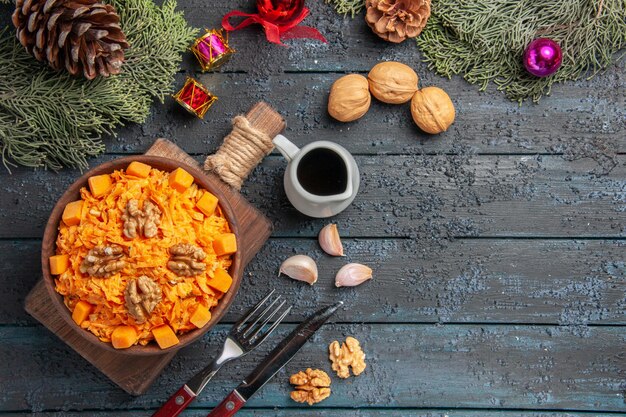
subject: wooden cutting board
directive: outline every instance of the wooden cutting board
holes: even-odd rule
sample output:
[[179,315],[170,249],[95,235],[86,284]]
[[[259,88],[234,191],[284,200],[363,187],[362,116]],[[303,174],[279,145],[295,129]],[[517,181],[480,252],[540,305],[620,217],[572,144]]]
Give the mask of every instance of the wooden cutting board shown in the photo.
[[[137,395],[144,393],[174,356],[177,352],[154,356],[145,357],[130,356],[106,350],[85,340],[79,336],[77,328],[68,326],[51,303],[44,283],[41,279],[26,297],[25,304],[26,311],[124,390],[130,394]],[[213,174],[208,174],[216,187],[220,188],[227,197],[239,222],[242,242],[241,255],[243,269],[262,247],[271,234],[272,225],[268,219],[251,205],[239,194]],[[270,107],[263,103],[257,103],[246,116],[253,125],[264,130],[273,137],[284,128],[284,123]],[[176,159],[189,165],[201,168],[195,160],[173,143],[165,139],[158,139],[145,154]]]

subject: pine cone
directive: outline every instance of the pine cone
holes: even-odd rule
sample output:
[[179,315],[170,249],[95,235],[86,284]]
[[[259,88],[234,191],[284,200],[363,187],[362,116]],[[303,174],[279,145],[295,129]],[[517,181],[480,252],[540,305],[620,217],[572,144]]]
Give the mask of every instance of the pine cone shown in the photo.
[[380,37],[391,42],[400,43],[406,39],[418,36],[422,31],[430,15],[430,0],[366,0],[366,6],[367,10],[365,20],[372,30]]
[[65,67],[71,75],[82,73],[86,79],[93,79],[98,75],[106,76],[119,73],[124,59],[124,50],[129,46],[119,24],[119,18],[113,6],[92,0],[18,0],[12,18],[13,23],[17,30],[17,36],[21,44],[39,61],[46,62],[56,71]]

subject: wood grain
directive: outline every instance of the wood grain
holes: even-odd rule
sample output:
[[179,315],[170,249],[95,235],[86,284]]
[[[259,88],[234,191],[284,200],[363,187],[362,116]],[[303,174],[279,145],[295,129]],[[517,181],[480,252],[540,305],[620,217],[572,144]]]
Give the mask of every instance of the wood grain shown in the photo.
[[[175,355],[176,351],[150,356],[134,356],[114,351],[107,345],[100,345],[87,338],[83,330],[76,328],[70,320],[60,314],[58,308],[50,300],[51,294],[44,281],[39,281],[25,299],[25,309],[30,314],[128,393],[138,395],[145,391]],[[228,212],[241,227],[237,226],[238,239],[249,244],[240,245],[240,258],[235,263],[240,266],[235,274],[236,283],[232,290],[237,291],[242,275],[242,270],[265,242],[271,233],[271,224],[236,192],[223,184],[220,180],[212,175],[212,190],[223,200]],[[159,139],[146,154],[153,156],[163,156],[183,162],[188,160],[197,166],[193,160],[179,148],[167,140]],[[228,305],[233,298],[234,292],[222,301]],[[215,319],[219,320],[224,311],[216,312]],[[219,188],[219,192],[213,188]]]
[[[385,416],[390,417],[590,417],[590,413],[578,412],[514,411],[501,411],[484,409],[479,411],[464,409],[415,409],[404,408],[385,410]],[[328,408],[318,405],[311,409],[244,408],[237,413],[237,417],[250,417],[267,416],[280,417],[284,416],[301,417],[326,417],[330,415],[339,415],[343,417],[373,417],[380,416],[381,411],[363,409],[359,410],[343,408]],[[63,412],[62,417],[109,417],[108,412],[88,411],[81,412]],[[204,417],[211,411],[210,407],[185,411],[185,417]],[[115,415],[121,417],[130,417],[138,415],[149,415],[149,411],[116,411]],[[59,413],[36,413],[41,417],[59,417]],[[592,417],[614,417],[616,414],[592,413]],[[2,416],[19,417],[24,414],[9,413]]]
[[[626,175],[626,155],[616,157],[617,165],[604,174],[601,166],[590,157],[569,161],[560,156],[483,156],[464,153],[459,155],[437,155],[358,156],[356,160],[361,170],[361,187],[353,205],[332,220],[339,224],[343,236],[366,237],[412,237],[430,245],[448,237],[626,237],[626,203],[624,199],[624,179]],[[72,170],[56,173],[23,171],[14,173],[12,181],[15,185],[5,186],[5,198],[0,199],[0,237],[39,237],[50,210],[62,192],[77,175]],[[286,161],[280,157],[268,157],[251,175],[241,191],[245,197],[271,220],[275,227],[275,235],[284,237],[313,236],[327,223],[324,219],[312,219],[298,213],[287,201],[282,184]],[[116,157],[105,156],[93,162],[102,162]]]
[[[288,375],[312,365],[332,374],[327,351],[329,342],[350,335],[358,337],[367,356],[368,367],[362,376],[345,380],[332,377],[332,394],[322,406],[349,408],[357,404],[361,409],[412,408],[446,408],[453,404],[460,408],[562,410],[626,412],[624,397],[624,331],[618,327],[590,327],[583,329],[566,329],[556,326],[480,325],[330,324],[322,327],[285,368],[276,375],[246,406],[254,408],[277,407],[309,409],[308,405],[295,404],[289,397]],[[9,410],[93,410],[105,408],[112,414],[117,410],[138,410],[157,407],[184,381],[205,365],[221,346],[230,326],[220,325],[204,338],[203,342],[181,351],[147,392],[138,398],[129,396],[98,375],[43,328],[0,327],[0,353],[6,362],[0,369],[0,380],[14,379],[3,387],[3,408]],[[240,382],[294,325],[281,325],[277,333],[252,353],[224,367],[195,401],[194,407],[211,408]],[[37,376],[37,378],[11,378],[16,374]]]
[[[119,153],[140,152],[165,130],[177,139],[178,144],[191,154],[205,154],[214,152],[231,128],[230,119],[241,111],[242,103],[250,103],[262,99],[267,101],[285,117],[288,128],[284,135],[302,144],[318,140],[336,141],[353,153],[372,155],[380,154],[453,153],[464,147],[480,154],[501,154],[572,153],[589,151],[595,148],[610,156],[615,152],[626,152],[626,141],[620,139],[626,135],[626,84],[620,81],[618,70],[613,70],[615,80],[607,87],[607,75],[586,83],[577,83],[554,93],[553,97],[536,105],[519,105],[493,95],[483,96],[476,92],[476,88],[457,77],[450,80],[438,78],[427,72],[420,72],[422,86],[435,85],[448,91],[457,111],[456,120],[447,132],[439,135],[429,135],[420,131],[412,121],[409,105],[390,105],[373,100],[370,109],[364,117],[352,123],[344,123],[333,120],[327,113],[328,93],[333,82],[343,74],[333,73],[303,73],[289,74],[287,82],[285,74],[264,76],[260,79],[245,73],[225,73],[195,74],[209,89],[219,95],[219,100],[211,107],[209,120],[201,123],[190,123],[190,116],[174,102],[155,108],[154,121],[148,125],[134,126],[118,131],[121,140],[109,142],[109,151]],[[177,78],[177,86],[184,84],[184,73]]]
[[256,129],[266,133],[271,139],[284,130],[287,125],[281,115],[276,112],[270,105],[264,102],[258,102],[252,106],[252,107],[245,115],[246,119],[250,122],[250,125]]
[[[264,99],[282,114],[289,127],[284,134],[299,145],[322,139],[336,141],[355,154],[364,171],[365,186],[352,208],[335,218],[353,261],[371,262],[376,267],[374,280],[355,290],[332,289],[332,276],[343,260],[323,257],[314,240],[323,223],[302,217],[290,207],[282,190],[283,159],[276,153],[254,171],[242,192],[278,225],[274,238],[254,261],[227,321],[276,282],[284,294],[299,300],[290,321],[298,321],[313,306],[328,303],[345,294],[353,306],[336,317],[346,325],[326,327],[240,416],[453,417],[603,417],[626,414],[624,364],[626,305],[624,249],[625,236],[626,62],[624,58],[593,78],[559,84],[538,104],[512,104],[492,85],[483,93],[457,76],[447,80],[428,70],[412,40],[394,46],[373,35],[360,14],[354,19],[338,17],[324,1],[306,2],[311,11],[304,23],[319,29],[330,43],[292,39],[286,48],[267,43],[257,25],[232,33],[229,41],[238,52],[220,70],[202,75],[192,54],[186,54],[173,91],[189,76],[197,77],[220,98],[203,121],[195,120],[170,99],[153,107],[148,123],[119,129],[116,137],[105,140],[109,154],[90,163],[95,164],[125,154],[143,154],[157,137],[167,136],[200,161],[216,149],[231,128],[231,119],[251,103]],[[1,170],[0,259],[5,267],[0,295],[0,354],[6,366],[0,367],[0,414],[10,415],[72,416],[147,416],[216,351],[226,328],[209,334],[196,349],[182,352],[143,397],[133,398],[121,392],[17,309],[38,273],[36,265],[25,265],[37,256],[42,226],[55,200],[79,173],[66,170],[59,174],[17,169],[12,177]],[[458,119],[445,135],[426,136],[412,124],[408,106],[387,105],[374,101],[365,117],[348,125],[331,120],[325,108],[331,82],[347,72],[365,74],[380,60],[395,60],[409,64],[420,75],[420,86],[436,85],[448,91],[455,105]],[[351,334],[364,339],[370,367],[361,378],[334,382],[332,399],[312,407],[296,405],[287,399],[287,372],[311,365],[328,366],[324,351],[329,340]],[[202,416],[272,347],[272,338],[261,352],[226,367],[187,415]],[[222,16],[233,8],[254,13],[253,0],[214,1],[188,0],[177,4],[194,27],[219,27]],[[295,253],[310,253],[319,261],[320,281],[311,288],[275,275],[277,262]],[[2,22],[9,24],[12,5],[0,5]],[[14,385],[14,374],[25,376]]]
[[[334,258],[323,254],[314,239],[270,239],[248,266],[238,295],[223,320],[224,324],[236,321],[256,299],[272,288],[284,287],[284,295],[300,299],[287,320],[292,323],[304,319],[318,304],[344,294],[349,298],[350,309],[338,312],[335,319],[342,322],[390,323],[477,323],[505,323],[560,324],[566,326],[581,326],[590,324],[625,325],[626,266],[623,261],[626,242],[610,240],[456,240],[435,251],[425,251],[415,241],[404,239],[343,239],[347,258]],[[0,253],[10,252],[17,256],[5,263],[5,284],[0,290],[0,298],[7,300],[0,305],[0,325],[28,325],[33,323],[22,307],[25,294],[35,284],[39,271],[38,261],[40,250],[38,241],[0,241]],[[291,253],[309,254],[317,261],[320,279],[313,287],[291,281],[284,276],[277,277],[278,265]],[[366,263],[374,269],[374,279],[356,289],[336,289],[333,285],[334,274],[344,263],[350,261]]]
[[[626,172],[626,156],[616,157],[617,163],[607,174],[591,159],[567,161],[557,156],[503,156],[493,157],[463,154],[438,156],[424,155],[356,157],[361,173],[361,185],[359,193],[351,206],[332,220],[339,224],[343,236],[366,237],[405,237],[417,239],[430,246],[450,237],[626,237],[626,202],[624,195]],[[286,200],[281,185],[286,162],[280,158],[268,158],[243,193],[274,222],[277,236],[315,236],[325,223],[323,219],[313,220],[297,213]]]

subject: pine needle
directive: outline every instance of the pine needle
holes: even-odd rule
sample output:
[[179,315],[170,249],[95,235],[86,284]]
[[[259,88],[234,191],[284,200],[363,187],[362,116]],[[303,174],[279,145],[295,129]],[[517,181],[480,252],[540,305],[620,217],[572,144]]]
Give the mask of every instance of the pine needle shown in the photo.
[[365,0],[325,0],[325,4],[331,4],[339,14],[345,15],[350,14],[352,18],[362,10],[364,9],[365,5]]
[[[429,67],[441,75],[449,77],[459,73],[470,83],[477,84],[482,92],[492,82],[512,100],[522,102],[528,98],[536,102],[543,96],[549,94],[553,83],[592,77],[612,63],[622,58],[618,53],[626,44],[626,0],[554,0],[547,2],[532,0],[432,0],[432,14],[425,29],[416,40]],[[530,41],[538,37],[550,37],[560,44],[563,52],[563,63],[557,73],[548,78],[538,78],[526,73],[522,63],[523,50]],[[330,0],[340,14],[353,6],[355,0]]]
[[32,167],[43,167],[57,170],[65,166],[87,169],[87,158],[103,153],[105,148],[100,138],[105,134],[113,134],[115,128],[129,122],[143,123],[148,116],[153,97],[163,101],[170,88],[181,61],[181,55],[195,36],[196,30],[188,26],[181,13],[175,11],[176,3],[172,0],[165,1],[161,8],[149,0],[110,0],[117,10],[131,48],[126,53],[126,62],[120,75],[90,81],[70,76],[63,72],[55,72],[31,57],[17,41],[11,27],[0,32],[0,150],[3,163],[7,169],[16,164]]

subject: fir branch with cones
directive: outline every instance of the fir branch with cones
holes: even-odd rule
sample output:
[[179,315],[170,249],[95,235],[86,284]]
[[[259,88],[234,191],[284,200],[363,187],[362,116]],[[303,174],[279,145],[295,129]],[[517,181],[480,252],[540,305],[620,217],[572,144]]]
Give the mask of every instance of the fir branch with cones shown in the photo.
[[[117,127],[129,123],[144,123],[156,98],[162,102],[172,90],[172,83],[182,60],[182,54],[197,35],[198,30],[189,26],[173,0],[164,0],[161,6],[151,0],[104,0],[114,8],[119,16],[119,26],[126,35],[129,46],[124,52],[122,70],[116,75],[112,74],[120,57],[114,57],[107,65],[95,57],[93,69],[89,69],[90,53],[79,53],[86,61],[77,60],[77,75],[70,75],[64,61],[58,60],[61,70],[57,71],[37,61],[18,40],[15,30],[11,26],[0,30],[0,159],[7,168],[16,165],[57,169],[67,166],[84,169],[88,167],[87,158],[104,152],[103,135],[113,135]],[[45,53],[47,42],[56,37],[42,21],[39,26],[46,41],[39,44]],[[72,29],[81,32],[86,26],[79,26],[72,20]],[[92,81],[84,77],[85,67],[89,74],[97,73]],[[102,21],[96,20],[89,28],[102,27]],[[116,48],[99,45],[103,51]],[[37,7],[43,12],[45,1]],[[117,29],[109,25],[109,30],[116,33]],[[103,78],[102,70],[111,75]],[[35,38],[36,43],[38,30],[34,30]],[[89,21],[85,15],[81,22]],[[76,51],[81,52],[82,42]],[[39,17],[33,17],[34,25]],[[69,46],[70,58],[73,49]],[[66,4],[75,0],[65,0]],[[59,46],[59,56],[63,48]]]

